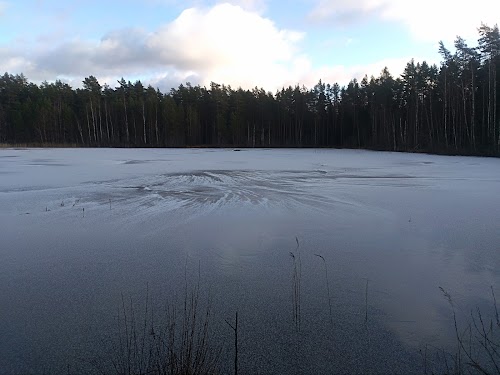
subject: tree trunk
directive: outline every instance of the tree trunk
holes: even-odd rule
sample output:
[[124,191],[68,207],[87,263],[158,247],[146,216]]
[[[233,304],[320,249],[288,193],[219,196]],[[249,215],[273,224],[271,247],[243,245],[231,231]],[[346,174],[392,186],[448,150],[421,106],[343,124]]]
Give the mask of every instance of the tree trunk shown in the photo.
[[253,125],[253,138],[252,147],[256,148],[255,147],[255,141],[256,143],[255,132],[256,132],[255,123]]
[[85,142],[84,141],[82,128],[79,121],[77,120],[79,119],[76,119],[77,125],[81,139],[82,145],[85,145]]
[[99,101],[99,106],[97,107],[99,120],[99,127],[100,141],[101,146],[102,144],[103,136],[102,123],[101,106],[100,102]]
[[419,103],[419,96],[417,88],[414,90],[416,91],[416,95],[415,106],[416,106],[415,111],[415,129],[414,142],[414,146],[415,150],[418,149],[419,145],[418,138],[419,125],[418,123]]
[[144,145],[147,145],[146,128],[146,124],[145,109],[144,100],[142,103],[142,109],[143,127],[143,137]]
[[91,135],[91,131],[90,122],[88,111],[88,106],[86,106],[86,112],[87,122],[89,138],[89,144],[91,144],[92,139]]
[[475,82],[474,78],[475,78],[472,61],[471,62],[471,72],[472,76],[471,81],[472,81],[471,85],[472,93],[472,98],[471,119],[471,123],[472,143],[473,149],[475,152],[476,148],[476,143],[475,116],[475,105],[476,107],[475,100]]
[[158,122],[158,103],[156,103],[155,110],[155,128],[156,142],[156,146],[159,146],[159,139]]
[[90,104],[92,120],[93,134],[94,139],[94,143],[97,143],[97,139],[96,122],[95,114],[94,112],[92,99],[90,99]]
[[448,116],[448,103],[447,84],[447,75],[445,70],[444,94],[444,134],[446,150],[448,149],[448,135],[447,124]]
[[105,108],[105,117],[106,131],[108,146],[110,142],[110,136],[109,123],[109,119],[107,106],[107,102],[108,101],[104,100]]

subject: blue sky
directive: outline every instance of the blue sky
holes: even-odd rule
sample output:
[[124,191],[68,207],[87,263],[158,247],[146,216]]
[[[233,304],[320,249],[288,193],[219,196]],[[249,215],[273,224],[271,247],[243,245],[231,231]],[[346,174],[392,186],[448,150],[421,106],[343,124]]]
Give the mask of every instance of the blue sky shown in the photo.
[[315,0],[280,1],[274,0],[231,0],[227,1],[201,0],[0,0],[0,72],[22,73],[35,82],[60,79],[78,87],[84,77],[92,75],[114,87],[117,79],[140,80],[166,90],[186,81],[208,86],[211,81],[249,88],[257,86],[273,91],[283,86],[300,84],[311,87],[321,78],[324,82],[345,84],[351,79],[378,74],[387,65],[393,75],[398,76],[412,57],[418,61],[439,62],[437,44],[440,39],[451,48],[456,35],[462,36],[472,45],[476,44],[477,36],[476,29],[482,21],[491,25],[500,22],[500,1],[477,0],[472,3],[458,0]]

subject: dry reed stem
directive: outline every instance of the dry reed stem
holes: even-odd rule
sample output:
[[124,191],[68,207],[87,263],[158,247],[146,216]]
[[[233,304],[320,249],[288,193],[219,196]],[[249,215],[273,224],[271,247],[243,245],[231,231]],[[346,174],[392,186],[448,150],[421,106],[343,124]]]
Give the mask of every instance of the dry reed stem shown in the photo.
[[325,270],[325,275],[327,290],[328,301],[329,307],[329,315],[331,324],[333,325],[332,307],[331,303],[330,292],[329,281],[328,274],[328,270],[325,258],[322,255],[318,254],[313,254],[316,256],[322,259],[323,261],[324,266]]

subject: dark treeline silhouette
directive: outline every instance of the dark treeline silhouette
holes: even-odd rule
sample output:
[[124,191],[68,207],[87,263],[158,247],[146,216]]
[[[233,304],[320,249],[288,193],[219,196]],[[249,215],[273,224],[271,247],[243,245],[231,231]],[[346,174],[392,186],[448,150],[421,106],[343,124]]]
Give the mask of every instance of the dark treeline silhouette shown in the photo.
[[233,89],[229,86],[212,83],[209,88],[184,84],[166,94],[152,87],[144,87],[140,81],[133,83],[120,79],[117,87],[101,86],[95,77],[90,76],[83,81],[83,87],[75,90],[60,81],[38,85],[31,83],[22,75],[3,74],[0,78],[0,142],[10,144],[75,144],[81,146],[181,147],[187,146],[290,147],[350,147],[406,151],[422,151],[461,154],[500,155],[500,124],[497,76],[500,69],[500,35],[498,26],[492,27],[482,24],[479,30],[478,47],[468,47],[464,39],[456,37],[454,54],[441,43],[439,50],[443,60],[440,66],[410,61],[399,78],[394,78],[385,68],[378,77],[365,78],[359,83],[355,78],[345,87],[320,81],[311,90],[300,86],[284,88],[273,94],[257,87],[251,90]]

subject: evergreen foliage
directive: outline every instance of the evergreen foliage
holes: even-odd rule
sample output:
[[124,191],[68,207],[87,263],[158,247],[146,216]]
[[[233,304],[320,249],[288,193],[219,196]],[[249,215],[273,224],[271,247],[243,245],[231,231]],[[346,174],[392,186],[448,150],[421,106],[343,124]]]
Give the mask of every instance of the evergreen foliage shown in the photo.
[[443,60],[439,66],[410,61],[400,77],[394,78],[386,67],[378,77],[366,77],[359,83],[355,78],[345,87],[320,81],[311,90],[300,86],[283,88],[274,94],[255,87],[251,90],[236,89],[212,82],[209,88],[184,84],[166,94],[150,86],[146,87],[139,81],[133,83],[122,78],[116,87],[102,86],[93,75],[84,79],[82,89],[74,89],[60,81],[38,85],[29,82],[25,76],[5,73],[0,79],[0,143],[15,144],[72,144],[89,147],[183,147],[187,146],[288,147],[347,147],[402,151],[422,151],[442,153],[500,155],[500,121],[497,77],[500,69],[500,35],[498,26],[490,27],[483,24],[478,28],[478,47],[469,47],[463,38],[457,36],[452,53],[441,41],[439,51]]

